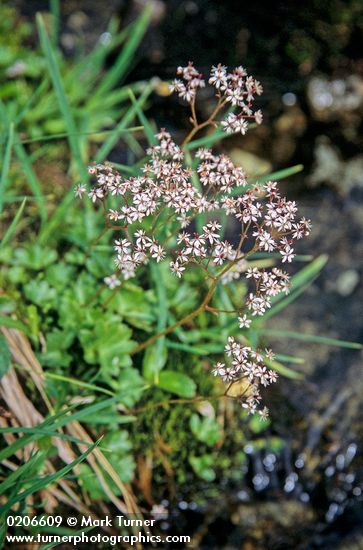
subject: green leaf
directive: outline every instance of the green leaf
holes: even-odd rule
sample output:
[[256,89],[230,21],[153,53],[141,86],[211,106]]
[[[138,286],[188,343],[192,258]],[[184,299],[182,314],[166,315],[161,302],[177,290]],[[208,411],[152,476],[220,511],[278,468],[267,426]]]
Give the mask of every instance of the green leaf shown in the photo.
[[57,296],[56,290],[49,285],[47,281],[36,279],[32,279],[24,288],[24,293],[27,298],[32,302],[37,305],[43,308],[44,312],[48,310],[55,305],[55,301]]
[[107,323],[100,323],[90,329],[80,329],[79,336],[84,352],[85,361],[91,364],[100,364],[102,368],[102,372],[104,376],[110,377],[118,373],[120,367],[127,367],[131,365],[131,359],[129,355],[136,343],[130,338],[132,333],[131,329],[124,324],[120,323],[119,319],[111,317]]
[[181,397],[188,398],[193,398],[196,393],[196,385],[194,381],[188,376],[183,373],[165,370],[159,373],[159,377],[158,386],[164,390],[175,394]]
[[258,434],[259,434],[266,430],[266,429],[271,423],[270,419],[263,420],[262,421],[260,416],[256,414],[250,418],[249,424],[249,428],[251,429],[253,433]]
[[35,244],[36,245],[31,245],[25,248],[19,248],[15,250],[14,255],[14,264],[38,271],[42,270],[56,261],[58,257],[57,253],[54,249],[47,247],[42,246]]
[[118,402],[122,403],[128,407],[132,407],[141,397],[144,391],[147,387],[144,380],[137,369],[133,368],[124,368],[120,370],[118,377],[114,382],[113,387],[118,393]]
[[56,263],[49,266],[46,270],[46,280],[52,287],[56,288],[58,292],[62,290],[72,282],[74,281],[75,275],[75,270],[73,266],[66,263],[62,261]]
[[128,453],[132,448],[132,444],[130,440],[128,432],[125,430],[114,432],[106,435],[102,443],[102,447],[105,449],[105,453],[107,452],[111,454],[123,455]]
[[[155,383],[158,383],[158,377],[159,373],[166,363],[167,359],[167,349],[165,345],[165,336],[162,336],[151,346],[145,352],[143,363],[143,374],[146,379]],[[166,290],[163,278],[163,273],[160,267],[156,263],[152,263],[150,267],[152,279],[156,289],[156,293],[158,301],[157,314],[157,333],[162,332],[166,326],[168,315]]]
[[120,291],[113,299],[108,306],[109,309],[117,313],[131,325],[144,330],[150,331],[152,327],[152,323],[155,319],[152,300],[154,295],[153,291],[146,291],[132,283],[126,283],[120,290]]
[[161,346],[157,343],[150,346],[146,349],[143,359],[143,375],[145,379],[151,382],[158,383],[159,374],[165,365],[167,360],[167,349],[165,345]]
[[197,439],[203,443],[207,444],[209,446],[214,446],[221,438],[221,432],[218,424],[213,417],[204,417],[202,418],[194,412],[190,418],[190,427],[192,432]]
[[192,456],[188,459],[193,469],[197,476],[206,481],[211,482],[216,478],[215,472],[212,466],[214,465],[215,461],[213,456],[205,454],[199,457]]
[[83,488],[88,493],[92,500],[96,501],[101,500],[108,501],[109,499],[99,482],[98,478],[93,470],[89,465],[84,463],[85,464],[81,464],[79,471],[79,478],[80,484]]
[[10,366],[10,352],[6,339],[3,334],[0,333],[0,378],[7,372]]

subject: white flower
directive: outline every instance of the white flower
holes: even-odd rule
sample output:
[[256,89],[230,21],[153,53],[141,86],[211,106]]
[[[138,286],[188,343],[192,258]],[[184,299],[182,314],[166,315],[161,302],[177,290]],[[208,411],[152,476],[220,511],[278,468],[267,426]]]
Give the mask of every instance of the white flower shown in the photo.
[[259,126],[262,123],[263,119],[263,115],[261,110],[259,110],[254,113],[255,121]]
[[225,376],[226,372],[226,368],[224,363],[218,362],[214,367],[213,371],[214,376]]
[[110,209],[108,215],[109,219],[115,221],[117,221],[120,217],[118,212],[114,210]]
[[249,328],[252,322],[252,320],[248,319],[246,315],[244,315],[238,317],[239,327],[242,328]]
[[280,250],[280,254],[282,255],[282,262],[284,263],[286,262],[291,263],[293,259],[295,256],[294,252],[293,254],[294,249],[289,246],[291,245],[286,245],[283,250]]
[[131,250],[131,242],[127,239],[122,239],[118,240],[115,240],[115,244],[114,248],[119,254],[124,255],[129,254]]
[[178,261],[174,261],[176,262],[170,262],[170,266],[172,273],[173,273],[179,278],[181,278],[184,270],[185,270],[185,267],[181,265],[180,265]]
[[84,193],[86,192],[86,186],[82,184],[79,184],[75,189],[75,196],[78,198],[82,198]]
[[95,203],[97,199],[103,199],[104,197],[104,192],[99,188],[93,188],[88,194],[88,195],[91,199],[93,203]]
[[220,64],[215,67],[215,66],[212,67],[209,80],[209,84],[215,86],[217,90],[222,87],[224,87],[227,85],[226,70],[228,68]]
[[120,281],[114,273],[113,275],[105,277],[104,280],[105,284],[111,289],[113,289],[121,285],[121,283]]
[[263,407],[263,409],[259,411],[258,412],[261,421],[266,421],[269,415],[269,411],[267,407]]
[[164,257],[165,255],[165,252],[162,246],[158,245],[156,246],[155,246],[150,249],[152,258],[155,258],[158,264]]
[[259,242],[260,248],[265,250],[269,252],[273,251],[276,246],[276,242],[274,240],[271,236],[269,232],[265,231],[262,231],[258,236],[257,238]]

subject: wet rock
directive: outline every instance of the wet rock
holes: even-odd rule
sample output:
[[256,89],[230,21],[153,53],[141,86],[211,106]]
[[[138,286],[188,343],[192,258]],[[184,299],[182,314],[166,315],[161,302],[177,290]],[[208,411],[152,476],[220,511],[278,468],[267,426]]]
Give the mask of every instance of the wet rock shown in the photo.
[[336,289],[338,293],[342,296],[349,296],[354,290],[358,284],[360,279],[359,274],[356,270],[350,269],[345,271],[340,275],[336,281]]
[[233,162],[242,166],[246,172],[250,177],[262,175],[268,173],[272,170],[272,165],[268,160],[261,158],[254,154],[250,152],[245,151],[238,148],[234,148],[228,153]]
[[238,524],[242,531],[246,533],[248,539],[256,544],[262,544],[264,548],[273,547],[268,545],[273,541],[274,547],[281,548],[284,546],[277,546],[277,541],[284,542],[290,544],[300,541],[303,532],[309,529],[309,525],[316,519],[315,514],[312,508],[300,502],[291,500],[280,500],[277,502],[261,502],[256,505],[252,506],[241,504],[231,518],[234,525]]
[[359,109],[363,103],[363,79],[359,76],[354,74],[347,76],[349,77],[330,80],[322,76],[312,78],[308,83],[307,92],[308,101],[315,117],[321,120],[328,120],[348,111],[353,111]]
[[359,155],[348,160],[344,160],[336,147],[330,141],[326,136],[319,136],[316,141],[315,152],[315,161],[312,172],[307,181],[312,186],[317,186],[321,184],[325,184],[332,185],[340,193],[346,195],[353,187],[363,187],[363,155]]

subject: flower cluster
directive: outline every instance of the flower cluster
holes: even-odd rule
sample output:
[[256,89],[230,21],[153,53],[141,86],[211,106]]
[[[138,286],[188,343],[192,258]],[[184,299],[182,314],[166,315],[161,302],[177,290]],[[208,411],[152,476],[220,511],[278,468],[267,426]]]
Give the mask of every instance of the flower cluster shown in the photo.
[[184,67],[178,67],[177,71],[177,75],[181,76],[183,80],[178,79],[174,79],[173,83],[170,86],[171,91],[177,92],[180,97],[189,103],[195,100],[197,89],[205,87],[205,82],[202,77],[202,76],[194,67],[192,62],[189,62],[188,66]]
[[[215,88],[218,101],[214,115],[224,108],[229,108],[229,111],[225,119],[221,121],[222,128],[228,133],[240,133],[243,135],[247,132],[249,119],[253,119],[258,124],[262,123],[262,114],[261,110],[253,111],[252,107],[256,95],[262,95],[263,89],[259,81],[248,75],[246,70],[241,66],[234,68],[232,72],[228,72],[227,67],[221,64],[212,67],[208,81],[208,83]],[[194,68],[193,63],[189,62],[188,66],[178,68],[177,73],[181,78],[175,79],[170,86],[170,90],[177,93],[181,98],[194,106],[198,89],[205,87],[205,81],[200,73]]]
[[[266,387],[277,380],[277,373],[273,370],[267,368],[264,364],[265,358],[274,359],[274,355],[271,350],[266,349],[265,354],[255,351],[250,346],[243,346],[232,337],[228,337],[228,342],[225,348],[226,355],[230,358],[231,363],[227,367],[225,363],[218,362],[213,369],[213,375],[222,377],[226,383],[232,383],[242,378],[246,379],[248,383],[245,391],[247,397],[243,400],[244,394],[239,397],[244,408],[248,409],[250,413],[255,413],[261,401],[260,386]],[[268,411],[265,407],[259,411],[262,417],[267,416]]]
[[[120,231],[121,235],[114,242],[116,267],[125,281],[135,275],[137,268],[151,260],[159,262],[167,258],[171,272],[179,279],[192,266],[202,269],[210,286],[203,308],[218,311],[208,305],[218,283],[225,284],[244,276],[249,285],[248,297],[234,312],[242,329],[248,329],[254,317],[263,315],[271,306],[272,297],[289,291],[289,275],[281,268],[259,269],[251,264],[250,259],[257,252],[278,254],[282,264],[290,263],[294,257],[294,242],[308,235],[311,221],[297,217],[296,201],[290,201],[281,195],[276,182],[270,181],[262,185],[248,183],[246,173],[225,154],[215,154],[211,150],[202,148],[197,151],[192,162],[186,162],[183,149],[174,142],[168,132],[163,129],[156,136],[156,143],[147,150],[148,160],[136,177],[124,177],[110,164],[95,164],[88,169],[95,182],[88,192],[89,199],[101,206],[107,226]],[[213,372],[232,384],[242,376],[249,383],[249,391],[242,404],[251,412],[255,412],[260,402],[259,387],[268,385],[275,380],[276,374],[264,366],[264,357],[272,358],[271,352],[262,353],[240,344],[230,337],[226,349],[230,366],[218,362]],[[262,92],[259,83],[246,75],[241,67],[228,74],[224,66],[219,65],[212,69],[210,81],[218,90],[220,101],[238,105],[248,117],[253,94]],[[187,68],[180,68],[185,84],[176,82],[173,86],[185,95],[193,95],[205,82],[190,63]],[[236,232],[232,239],[226,240],[221,221],[222,215]],[[121,283],[115,275],[105,279],[105,283],[112,289]],[[194,222],[201,213],[205,218],[198,232]],[[87,190],[83,184],[76,189],[76,196],[82,196]],[[266,416],[265,407],[259,414]]]

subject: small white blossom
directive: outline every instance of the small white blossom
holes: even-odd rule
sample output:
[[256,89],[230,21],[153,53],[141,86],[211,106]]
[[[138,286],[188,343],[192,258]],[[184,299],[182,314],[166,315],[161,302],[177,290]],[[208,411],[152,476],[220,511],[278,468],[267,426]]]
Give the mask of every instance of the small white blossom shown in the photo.
[[104,280],[105,284],[111,289],[113,289],[121,285],[121,281],[119,280],[115,274],[113,274],[113,275],[105,277]]
[[75,189],[75,196],[78,198],[82,198],[84,193],[86,192],[86,186],[82,184],[79,184]]
[[242,328],[249,328],[252,322],[252,320],[248,319],[246,315],[244,315],[238,317],[239,327]]

